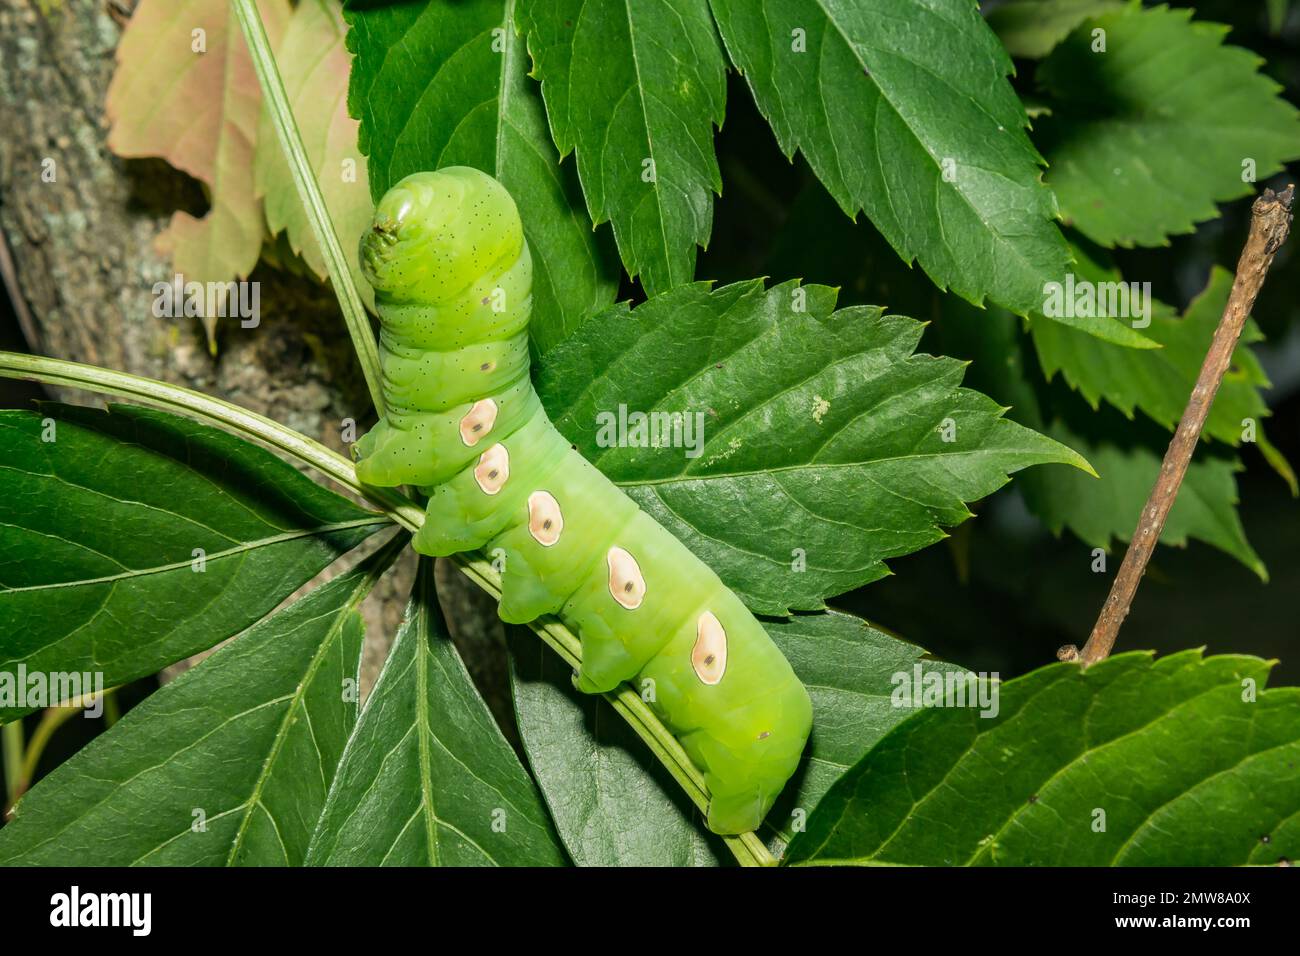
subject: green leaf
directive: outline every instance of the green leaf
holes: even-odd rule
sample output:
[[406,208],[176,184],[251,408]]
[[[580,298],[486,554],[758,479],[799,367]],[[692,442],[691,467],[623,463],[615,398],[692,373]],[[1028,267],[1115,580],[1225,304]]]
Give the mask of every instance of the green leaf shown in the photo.
[[432,563],[422,559],[414,593],[394,646],[348,745],[307,856],[308,865],[411,866],[562,865],[563,855],[533,783],[506,742],[446,634],[434,592]]
[[[1050,321],[1106,343],[1126,349],[1156,349],[1160,347],[1158,343],[1137,330],[1126,320],[1112,316],[1088,314],[1059,314],[1051,316]],[[1044,319],[1041,314],[1031,314],[1030,318]]]
[[1290,5],[1290,0],[1267,0],[1267,6],[1268,20],[1270,32],[1276,35],[1280,34],[1285,24]]
[[980,305],[987,297],[1022,314],[1038,307],[1044,281],[1065,272],[1067,247],[1053,221],[1056,202],[1040,180],[1040,158],[1025,134],[1026,113],[1007,80],[1012,63],[973,3],[957,0],[875,0],[868,4],[829,3],[824,0],[711,0],[726,47],[788,156],[799,150],[848,216],[862,209],[905,262],[919,261],[933,281]]
[[896,725],[913,713],[912,708],[896,704],[898,687],[921,676],[965,673],[959,666],[929,658],[925,650],[885,632],[852,615],[833,611],[820,614],[798,615],[782,622],[764,621],[764,626],[809,691],[814,706],[814,725],[809,749],[799,770],[767,818],[767,825],[774,828],[773,851],[791,839],[796,823],[802,825],[834,782]]
[[[1300,156],[1300,113],[1278,95],[1282,88],[1258,71],[1261,60],[1247,49],[1222,45],[1227,26],[1191,20],[1193,10],[1133,6],[1090,19],[1064,41],[1041,65],[1036,75],[1053,111],[1036,126],[1036,137],[1050,163],[1047,180],[1056,193],[1065,218],[1094,241],[1106,246],[1163,245],[1171,235],[1192,232],[1197,222],[1218,217],[1216,204],[1254,193],[1255,184],[1281,170],[1283,161]],[[1093,52],[1095,29],[1105,30],[1105,52]]]
[[[957,524],[971,515],[964,503],[987,495],[1007,481],[1008,472],[1051,461],[1087,468],[1082,458],[1062,446],[1002,417],[1002,409],[981,394],[959,387],[964,368],[958,361],[913,353],[923,327],[914,320],[862,306],[834,311],[834,289],[788,283],[767,290],[757,279],[710,291],[703,283],[682,287],[631,309],[621,304],[594,318],[550,354],[539,370],[537,387],[555,424],[588,458],[685,543],[758,613],[784,615],[788,609],[818,610],[824,599],[887,575],[884,560],[918,550],[943,538],[940,526]],[[702,423],[703,441],[695,458],[690,447],[601,446],[610,431],[601,425],[621,412],[677,412]]]
[[[512,673],[517,719],[530,762],[571,857],[581,865],[716,865],[727,856],[712,843],[696,812],[635,736],[603,700],[578,693],[572,687],[570,671],[542,649],[534,636],[517,628],[511,635]],[[814,726],[808,754],[768,818],[774,853],[791,837],[793,825],[805,818],[837,777],[912,710],[894,707],[890,699],[900,676],[911,681],[916,666],[924,673],[959,671],[954,665],[924,659],[924,650],[883,633],[857,617],[835,611],[764,623],[770,635],[808,688],[814,705]]]
[[[846,276],[851,277],[843,286],[845,298],[854,303],[889,302],[894,309],[916,315],[930,315],[936,308],[949,309],[960,300],[918,280],[912,267],[899,259],[879,232],[868,220],[852,221],[838,214],[834,200],[818,182],[810,180],[797,196],[773,242],[764,271],[779,278],[798,276],[806,282],[838,283]],[[1063,313],[1053,319],[1108,342],[1134,348],[1159,348],[1157,344],[1133,328],[1129,322],[1113,317]],[[1044,282],[1044,290],[1034,308],[1041,313],[1049,284]],[[1064,284],[1065,274],[1051,280]],[[973,314],[981,314],[982,310],[971,309]]]
[[149,697],[42,781],[18,803],[13,821],[0,830],[0,865],[300,865],[356,715],[358,666],[364,626],[356,608],[405,543],[401,534],[381,552],[259,624]]
[[998,716],[986,719],[970,708],[931,707],[897,727],[830,789],[803,833],[789,845],[789,860],[810,863],[940,865],[1200,865],[1273,864],[1300,854],[1300,688],[1263,689],[1271,664],[1245,655],[1204,658],[1193,649],[1156,660],[1143,651],[1113,657],[1084,670],[1077,664],[1055,664],[1001,685]]
[[573,687],[572,670],[525,628],[508,628],[513,696],[518,727],[531,768],[570,857],[580,866],[717,866],[731,858],[720,840],[707,831],[695,806],[631,728],[602,697],[582,694]]
[[[1134,350],[1113,345],[1041,317],[1031,317],[1030,331],[1044,373],[1050,380],[1057,372],[1096,409],[1103,398],[1130,419],[1138,409],[1160,425],[1172,431],[1181,417],[1228,299],[1233,282],[1233,274],[1218,266],[1212,270],[1207,287],[1190,305],[1181,320],[1169,306],[1154,301],[1151,308],[1151,325],[1143,332],[1162,347],[1157,350]],[[1245,346],[1264,339],[1256,326],[1249,322],[1209,413],[1203,435],[1239,447],[1250,421],[1262,453],[1294,489],[1296,479],[1285,459],[1270,444],[1263,431],[1263,420],[1271,414],[1259,390],[1271,384],[1251,350]],[[1080,279],[1095,283],[1123,281],[1118,271],[1079,249],[1076,270]]]
[[[101,673],[108,687],[133,680],[231,637],[259,619],[344,552],[389,523],[386,517],[360,508],[321,487],[266,450],[220,431],[168,413],[114,404],[109,411],[45,404],[40,412],[0,411],[0,644],[0,673],[68,671]],[[0,722],[34,709],[0,703]]]
[[[1047,476],[1031,470],[1016,482],[1030,511],[1057,535],[1067,527],[1092,547],[1109,548],[1113,537],[1128,541],[1155,480],[1168,435],[1146,422],[1127,421],[1108,409],[1099,414],[1068,388],[1044,388],[1021,322],[1004,311],[985,314],[949,297],[944,303],[937,346],[972,360],[970,379],[997,400],[1012,407],[1009,416],[1029,428],[1046,433],[1087,456],[1097,469],[1099,479],[1072,472]],[[1160,540],[1163,544],[1184,546],[1188,537],[1196,537],[1224,550],[1264,578],[1267,570],[1246,539],[1237,510],[1238,498],[1234,473],[1240,466],[1235,459],[1211,458],[1204,448],[1193,461]],[[1078,354],[1085,354],[1090,347],[1086,336],[1076,335]],[[1149,361],[1162,361],[1163,351],[1143,353]],[[1054,330],[1053,323],[1035,320]]]
[[572,169],[562,169],[548,134],[540,93],[526,75],[526,51],[512,24],[514,0],[468,0],[456,3],[413,3],[372,6],[351,0],[344,8],[349,25],[348,48],[355,54],[349,97],[349,110],[361,120],[360,147],[369,158],[370,189],[376,202],[389,187],[410,173],[450,165],[471,165],[497,177],[518,203],[534,262],[533,339],[542,353],[587,317],[613,301],[619,277],[615,259],[592,232]]
[[[1109,551],[1113,537],[1127,543],[1138,524],[1141,511],[1160,470],[1161,456],[1144,447],[1122,448],[1108,443],[1092,444],[1058,423],[1047,432],[1059,441],[1086,454],[1101,480],[1077,472],[1059,473],[1044,481],[1040,473],[1028,472],[1017,484],[1030,510],[1056,535],[1068,526],[1086,544]],[[1268,574],[1262,560],[1249,543],[1236,508],[1239,501],[1235,473],[1244,469],[1237,459],[1199,457],[1191,463],[1160,537],[1160,544],[1185,547],[1190,536],[1202,540],[1236,558],[1267,582]]]
[[708,243],[712,224],[712,193],[721,193],[721,180],[713,145],[714,126],[721,126],[725,108],[725,59],[705,0],[660,0],[654,4],[607,0],[520,0],[517,19],[527,35],[536,77],[540,78],[552,135],[563,156],[574,150],[588,209],[597,225],[609,220],[625,267],[651,295],[693,280],[696,247]]
[[1040,58],[1046,55],[1088,17],[1108,10],[1124,7],[1124,0],[1010,0],[987,13],[987,21],[1012,57]]

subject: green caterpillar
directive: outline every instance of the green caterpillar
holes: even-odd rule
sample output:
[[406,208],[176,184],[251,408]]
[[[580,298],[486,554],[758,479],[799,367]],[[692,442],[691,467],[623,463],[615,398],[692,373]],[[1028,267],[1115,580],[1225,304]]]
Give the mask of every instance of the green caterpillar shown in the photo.
[[583,658],[577,686],[587,694],[609,691],[625,680],[653,690],[651,706],[702,769],[711,794],[707,825],[717,834],[734,834],[755,829],[797,766],[811,727],[811,701],[788,663],[744,605],[715,574],[571,447],[545,414],[528,375],[532,263],[515,202],[495,179],[470,167],[451,167],[409,176],[387,191],[361,244],[362,269],[374,288],[380,317],[385,417],[355,445],[358,478],[375,486],[416,485],[428,495],[427,519],[413,541],[417,552],[439,556],[479,549],[505,554],[500,618],[516,624],[554,613],[582,638]]

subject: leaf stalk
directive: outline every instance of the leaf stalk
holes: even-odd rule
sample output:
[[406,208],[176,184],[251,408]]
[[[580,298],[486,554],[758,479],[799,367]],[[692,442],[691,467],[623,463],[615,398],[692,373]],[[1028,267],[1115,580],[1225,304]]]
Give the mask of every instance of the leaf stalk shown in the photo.
[[244,35],[272,122],[314,235],[320,248],[350,336],[353,342],[371,398],[378,413],[382,415],[384,411],[380,357],[368,315],[359,295],[304,146],[262,21],[254,0],[233,0],[233,6]]

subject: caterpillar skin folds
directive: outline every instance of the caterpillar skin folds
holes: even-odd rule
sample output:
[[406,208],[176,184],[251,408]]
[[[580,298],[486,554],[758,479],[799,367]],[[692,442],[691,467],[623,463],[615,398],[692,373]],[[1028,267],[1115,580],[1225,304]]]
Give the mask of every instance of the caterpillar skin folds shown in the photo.
[[381,343],[386,414],[355,446],[359,479],[377,486],[417,485],[428,495],[427,520],[413,541],[417,552],[438,556],[479,549],[504,554],[502,619],[520,624],[545,614],[557,614],[582,640],[583,660],[577,686],[587,694],[609,691],[625,680],[633,683],[702,769],[711,794],[707,825],[716,833],[733,834],[756,829],[798,764],[812,724],[808,693],[759,623],[709,568],[568,445],[549,420],[529,380],[528,322],[531,309],[531,258],[514,201],[494,178],[466,166],[410,175],[385,194],[361,243],[362,268],[374,288],[382,326]]

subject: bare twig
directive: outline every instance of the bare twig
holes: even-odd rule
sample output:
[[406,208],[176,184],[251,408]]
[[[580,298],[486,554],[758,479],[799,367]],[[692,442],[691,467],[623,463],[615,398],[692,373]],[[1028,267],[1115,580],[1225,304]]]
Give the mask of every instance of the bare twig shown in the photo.
[[1091,634],[1079,657],[1085,666],[1106,658],[1110,653],[1179,490],[1215,396],[1231,360],[1246,319],[1263,284],[1276,252],[1286,239],[1290,229],[1294,185],[1290,185],[1279,194],[1268,188],[1254,203],[1250,232],[1240,258],[1231,294],[1186,407],[1166,453],[1157,480],[1146,503],[1116,578]]

